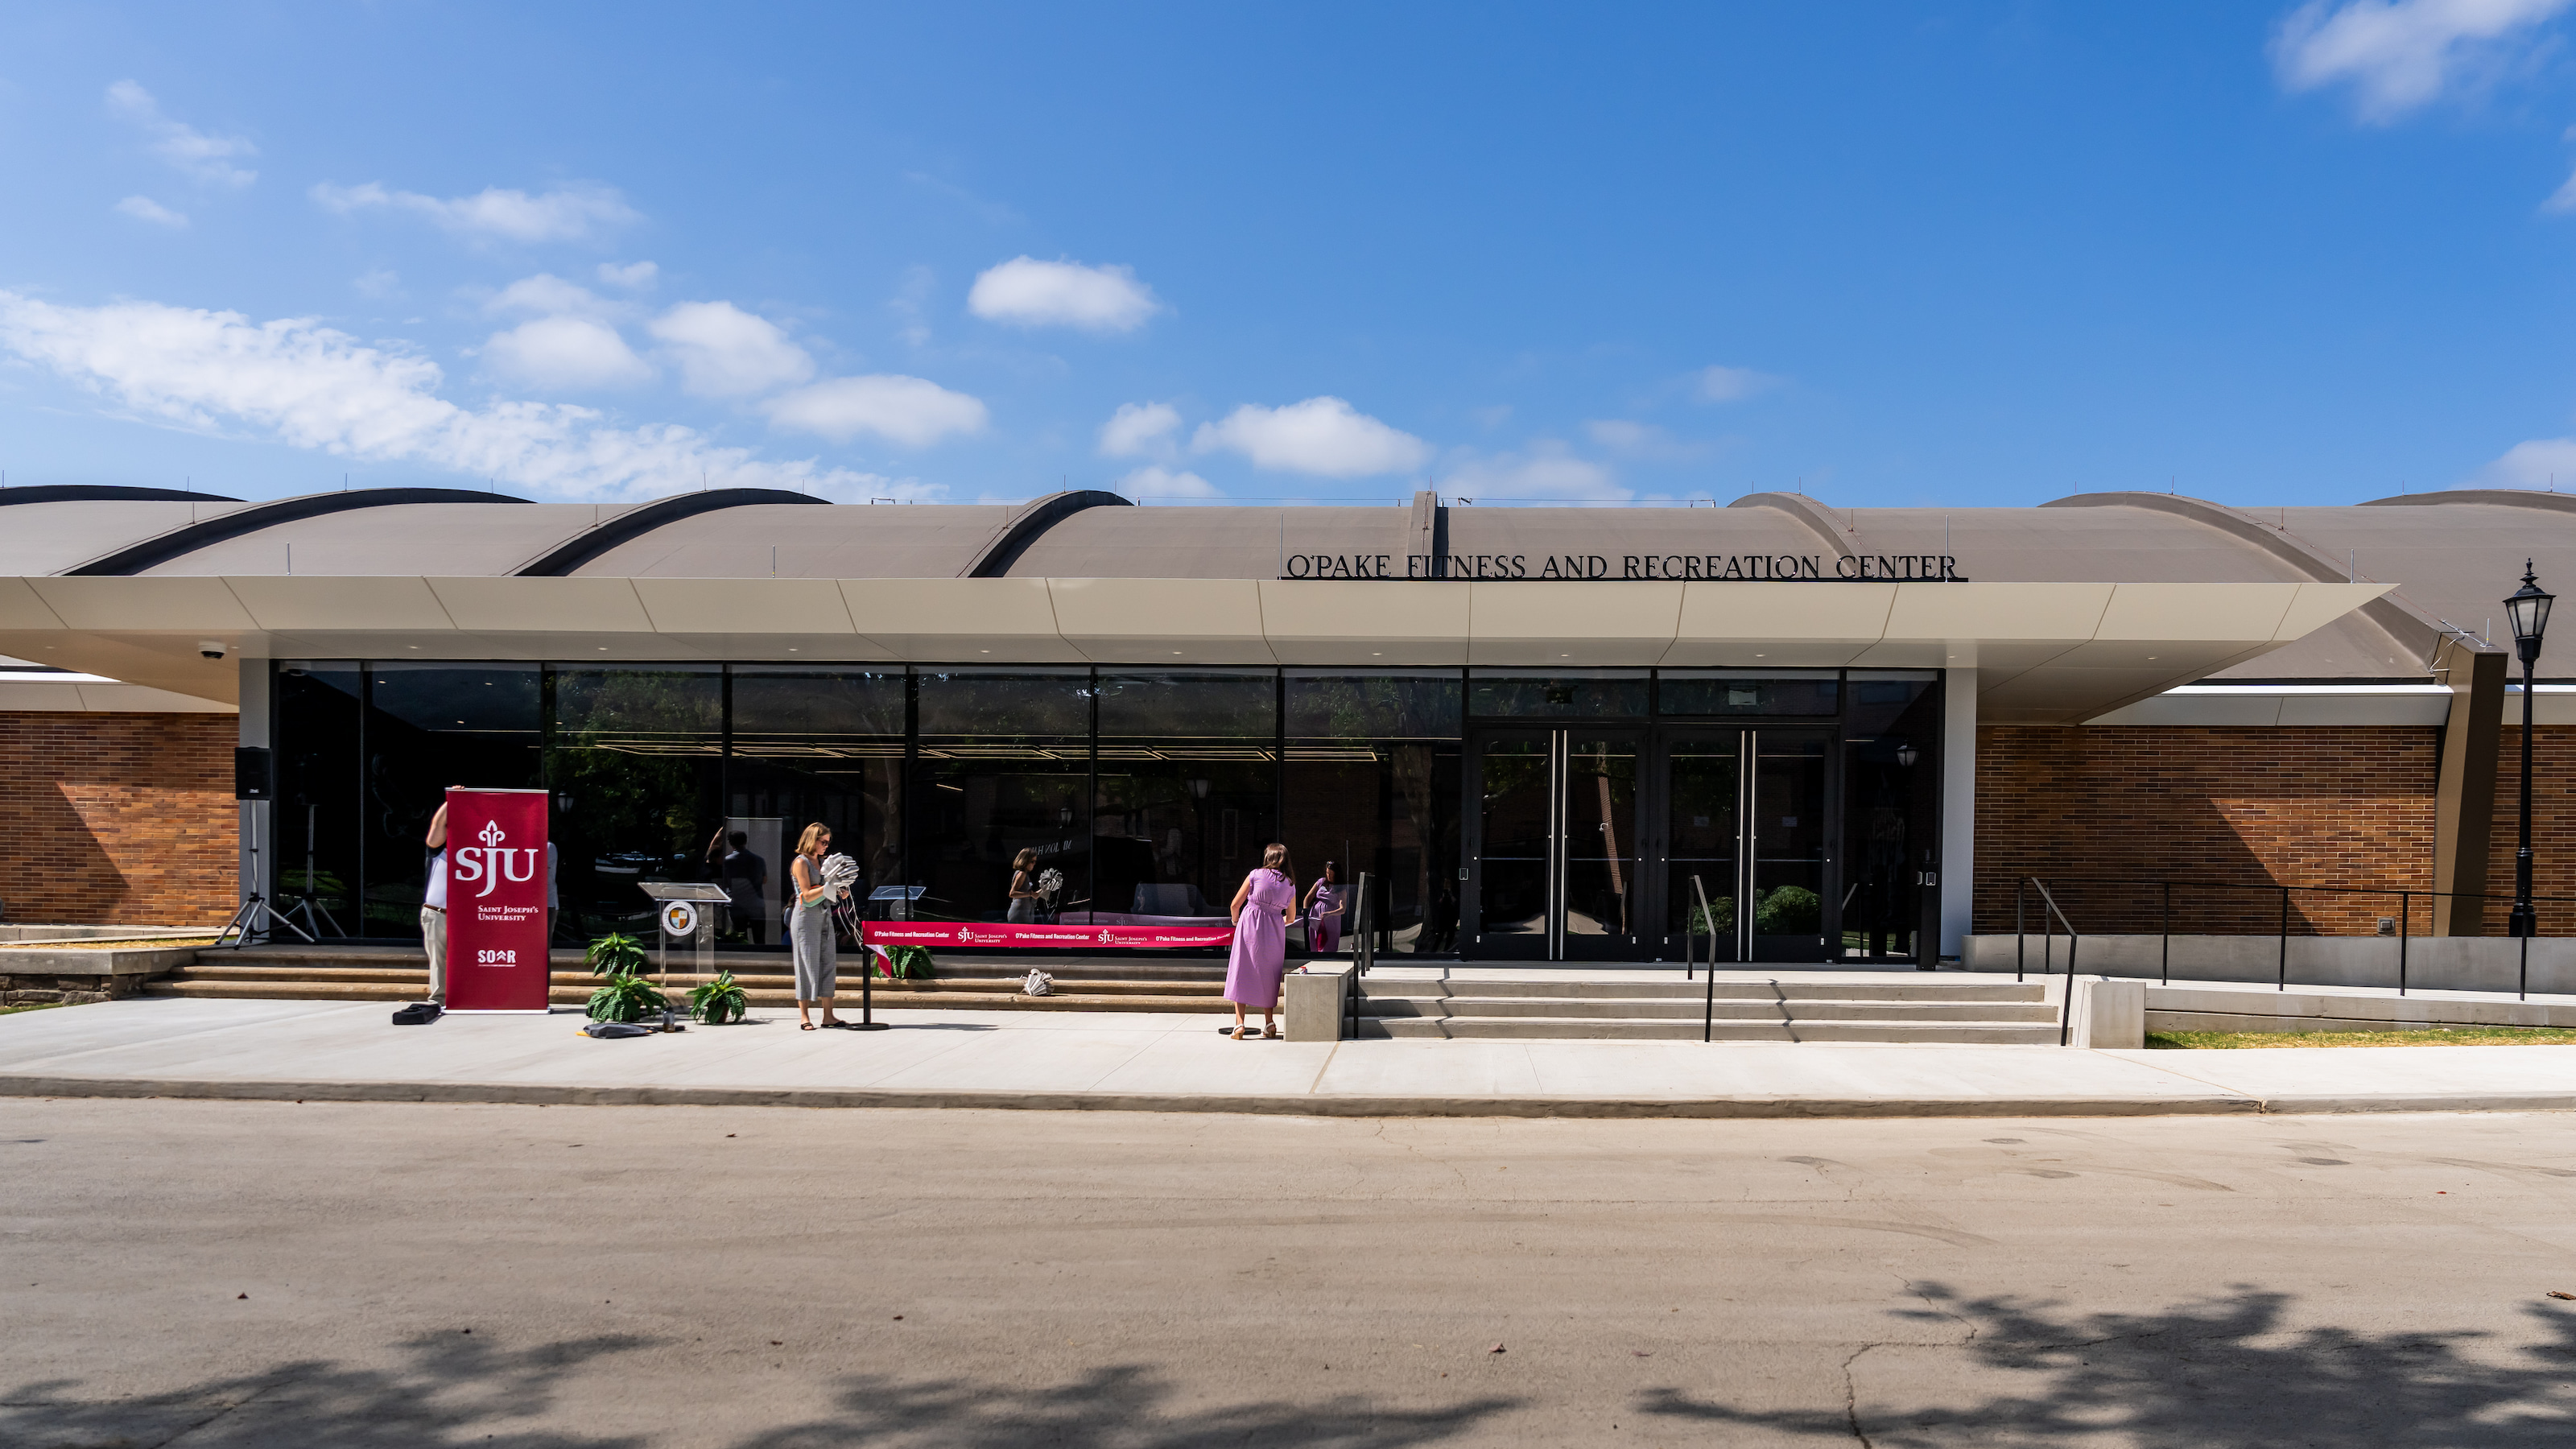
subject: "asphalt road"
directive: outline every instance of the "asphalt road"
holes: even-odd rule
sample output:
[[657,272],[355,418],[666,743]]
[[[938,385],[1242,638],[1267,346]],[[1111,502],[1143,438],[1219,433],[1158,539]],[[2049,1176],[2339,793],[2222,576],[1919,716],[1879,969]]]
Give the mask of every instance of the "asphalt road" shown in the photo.
[[2512,1115],[2008,1121],[1361,1121],[1233,1116],[14,1100],[0,1103],[0,1442],[12,1446],[771,1446],[1626,1443],[1765,1444],[2550,1445],[2576,1444],[2576,1305],[2544,1294],[2576,1291],[2576,1119]]

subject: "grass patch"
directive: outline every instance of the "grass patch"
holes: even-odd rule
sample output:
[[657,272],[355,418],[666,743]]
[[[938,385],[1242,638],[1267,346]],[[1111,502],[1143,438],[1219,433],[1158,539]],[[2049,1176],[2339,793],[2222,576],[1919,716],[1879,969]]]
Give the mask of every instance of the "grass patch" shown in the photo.
[[2246,1049],[2328,1047],[2563,1045],[2576,1045],[2576,1028],[2520,1027],[2458,1027],[2376,1031],[2246,1032],[2189,1031],[2152,1031],[2145,1034],[2145,1045],[2151,1049]]
[[0,1016],[24,1012],[56,1008],[75,1003],[48,1002],[44,1003],[29,1003],[9,1005],[0,1005]]

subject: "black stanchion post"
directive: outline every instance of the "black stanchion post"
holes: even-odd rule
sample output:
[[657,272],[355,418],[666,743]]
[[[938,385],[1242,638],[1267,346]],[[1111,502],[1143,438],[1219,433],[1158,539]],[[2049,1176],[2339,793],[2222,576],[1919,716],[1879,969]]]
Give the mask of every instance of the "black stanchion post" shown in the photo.
[[2276,990],[2286,991],[2286,964],[2290,890],[2287,886],[2280,888],[2278,975]]
[[2401,997],[2407,994],[2409,937],[2411,929],[2411,895],[2401,891],[2401,914],[2399,924],[2400,952],[2398,979],[2398,990]]
[[872,985],[876,963],[870,959],[872,953],[864,941],[864,923],[862,922],[857,940],[862,979],[862,1019],[855,1029],[869,1031],[889,1029],[890,1024],[874,1022],[872,1014]]
[[2170,985],[2170,916],[2172,883],[2166,880],[2162,884],[2162,908],[2160,922],[2161,943],[2160,952],[2160,976],[2162,984]]

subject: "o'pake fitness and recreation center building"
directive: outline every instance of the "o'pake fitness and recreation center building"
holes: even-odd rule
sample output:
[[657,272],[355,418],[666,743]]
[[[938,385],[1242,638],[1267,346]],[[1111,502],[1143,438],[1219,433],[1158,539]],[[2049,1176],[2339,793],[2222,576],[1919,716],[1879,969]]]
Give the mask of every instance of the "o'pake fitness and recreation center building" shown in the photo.
[[[2532,557],[2544,582],[2576,576],[2576,496],[2459,490],[2344,506],[2241,509],[2169,494],[2089,493],[2026,509],[1847,509],[1780,492],[1700,508],[1284,507],[1138,508],[1109,493],[1065,492],[1018,506],[853,506],[764,490],[715,490],[631,506],[546,505],[440,489],[367,490],[247,503],[145,488],[19,488],[0,501],[1,721],[10,738],[5,911],[14,920],[218,923],[250,882],[356,938],[417,939],[425,821],[448,784],[549,790],[567,942],[648,916],[639,880],[730,880],[736,940],[772,946],[795,833],[820,819],[864,868],[873,918],[1009,925],[1012,861],[1030,850],[1053,881],[1036,921],[1093,931],[1214,924],[1266,841],[1285,840],[1307,881],[1327,859],[1370,878],[1380,955],[1534,962],[1677,962],[1694,927],[1731,962],[1931,964],[1973,929],[2009,929],[2019,875],[2365,884],[2474,893],[2509,888],[2516,723],[2499,603]],[[2572,894],[2574,690],[2539,703],[2543,894]],[[2499,934],[2504,909],[2417,905],[2416,932]],[[2300,902],[2300,929],[2367,931],[2378,900]]]

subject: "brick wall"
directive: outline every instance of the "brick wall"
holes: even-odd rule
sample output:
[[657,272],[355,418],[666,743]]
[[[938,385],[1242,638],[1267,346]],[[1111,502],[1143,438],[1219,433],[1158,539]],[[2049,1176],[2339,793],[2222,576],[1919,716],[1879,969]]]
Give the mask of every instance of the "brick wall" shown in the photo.
[[[2533,803],[2534,896],[2576,896],[2576,727],[2538,726],[2533,733]],[[2514,861],[2518,839],[2521,729],[2510,722],[2501,730],[2487,892],[2509,898],[2515,889]],[[2576,905],[2541,900],[2536,907],[2542,936],[2576,935]],[[2509,902],[2490,902],[2486,912],[2486,934],[2504,935],[2510,911]],[[2509,698],[2507,709],[2518,716],[2519,703]]]
[[232,796],[232,750],[237,742],[238,722],[229,714],[115,714],[0,711],[0,898],[11,921],[219,926],[231,913],[236,900],[237,812]]
[[[2081,876],[2430,887],[2439,731],[2431,728],[2112,728],[1985,727],[1979,730],[1975,920],[1981,932],[2013,929],[2015,879],[2026,874],[2045,878],[2080,931],[2156,930],[2158,893],[2136,885],[2084,885],[2056,891],[2057,880]],[[2279,898],[2250,892],[2176,891],[2173,928],[2178,931],[2275,930]],[[2395,896],[2342,897],[2293,896],[2292,931],[2369,932],[2378,917],[2399,914]],[[2576,895],[2576,859],[2562,854],[2561,888]],[[2576,765],[2576,731],[2564,731],[2555,743]],[[2499,818],[2510,881],[2510,813]],[[2576,848],[2576,808],[2560,812]],[[2418,902],[2415,931],[2430,928],[2425,906]],[[2576,806],[2576,780],[2561,797]]]

